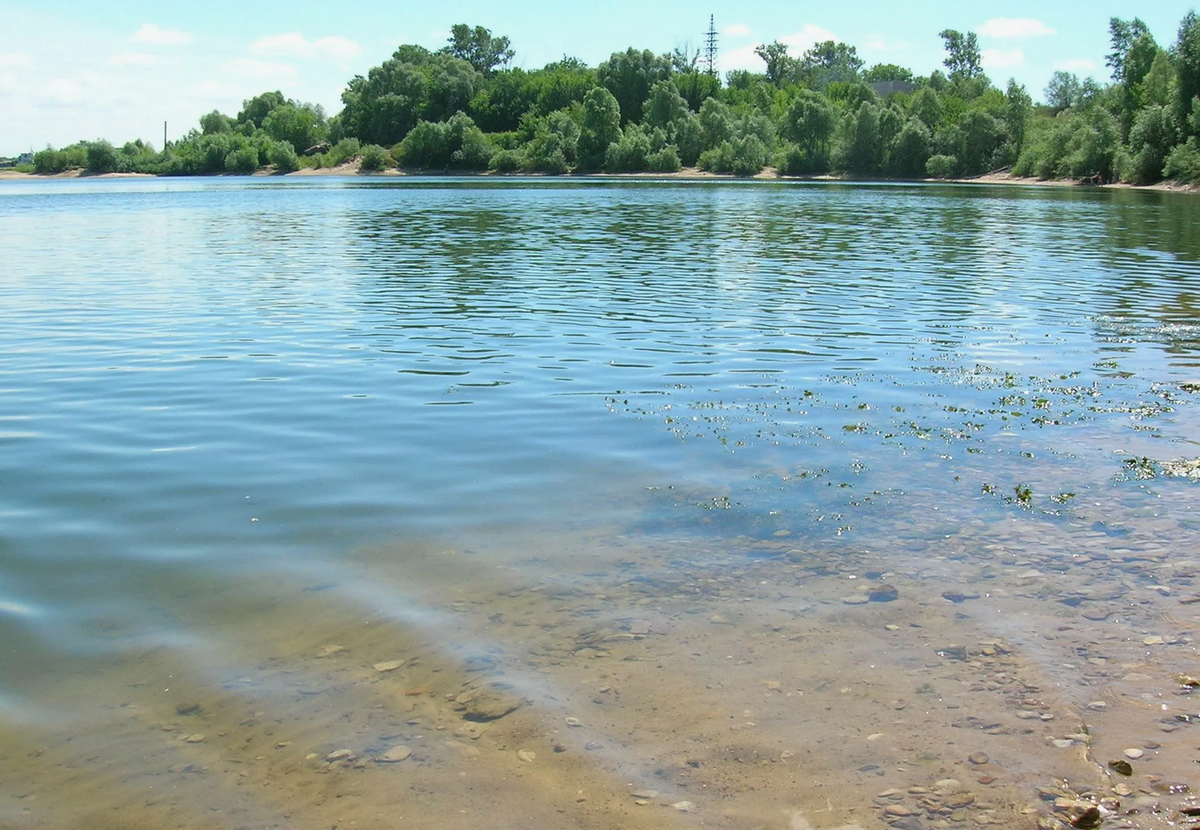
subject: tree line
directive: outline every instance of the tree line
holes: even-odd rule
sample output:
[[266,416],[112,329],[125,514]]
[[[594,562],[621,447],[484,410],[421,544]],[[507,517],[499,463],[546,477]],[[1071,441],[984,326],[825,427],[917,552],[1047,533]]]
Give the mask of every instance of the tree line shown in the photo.
[[866,67],[854,46],[828,40],[796,56],[780,41],[758,46],[763,72],[732,71],[722,80],[702,70],[698,51],[661,54],[629,48],[592,68],[570,56],[533,71],[508,66],[514,56],[509,39],[480,26],[456,25],[443,49],[402,44],[388,60],[348,82],[337,115],[269,91],[246,101],[235,117],[211,111],[187,135],[159,150],[138,140],[118,148],[103,140],[35,153],[33,170],[47,174],[80,167],[92,172],[142,172],[169,175],[254,172],[266,166],[282,173],[358,161],[366,171],[393,167],[437,171],[483,171],[558,174],[573,172],[675,172],[686,166],[749,177],[771,166],[781,175],[845,174],[859,177],[956,178],[1009,169],[1016,175],[1144,184],[1167,178],[1200,183],[1200,21],[1193,11],[1182,20],[1174,43],[1162,47],[1140,19],[1110,19],[1109,84],[1056,71],[1044,92],[1045,103],[1036,105],[1024,87],[1011,80],[1000,90],[985,74],[975,33],[943,30],[944,69],[923,77],[893,63]]

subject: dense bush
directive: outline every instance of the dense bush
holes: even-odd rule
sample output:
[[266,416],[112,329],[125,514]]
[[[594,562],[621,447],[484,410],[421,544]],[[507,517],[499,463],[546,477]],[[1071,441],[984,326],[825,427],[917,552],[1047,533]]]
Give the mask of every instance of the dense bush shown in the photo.
[[958,161],[955,156],[938,154],[930,157],[926,163],[925,172],[928,177],[945,179],[952,178],[957,175]]
[[228,153],[224,162],[225,170],[230,173],[247,175],[255,172],[259,165],[259,150],[250,143],[245,143]]
[[89,142],[86,146],[86,168],[88,172],[95,174],[115,173],[121,168],[116,149],[107,141]]
[[680,171],[682,166],[678,151],[674,145],[668,145],[650,154],[647,159],[647,167],[651,172],[664,173],[671,173]]
[[731,173],[738,176],[755,176],[766,166],[767,156],[766,146],[756,135],[750,135],[722,142],[720,146],[702,154],[699,160],[700,168],[719,173]]
[[274,166],[279,173],[288,173],[299,169],[300,162],[295,150],[289,141],[281,141],[275,143],[268,152],[267,161]]
[[34,170],[40,174],[55,174],[64,172],[71,169],[85,168],[87,164],[87,147],[81,144],[77,144],[58,150],[48,148],[34,154]]
[[489,162],[489,169],[501,173],[511,173],[524,169],[525,161],[523,154],[518,150],[500,149],[493,154]]
[[635,124],[629,126],[619,140],[609,145],[606,152],[604,168],[607,173],[618,173],[642,172],[647,170],[649,157],[651,153],[651,145],[649,137]]
[[1165,166],[1164,173],[1167,177],[1191,184],[1200,184],[1200,145],[1196,136],[1192,136],[1184,143],[1173,148],[1168,157]]
[[379,171],[392,166],[392,158],[387,149],[379,145],[371,144],[361,148],[360,161],[360,169],[367,171]]

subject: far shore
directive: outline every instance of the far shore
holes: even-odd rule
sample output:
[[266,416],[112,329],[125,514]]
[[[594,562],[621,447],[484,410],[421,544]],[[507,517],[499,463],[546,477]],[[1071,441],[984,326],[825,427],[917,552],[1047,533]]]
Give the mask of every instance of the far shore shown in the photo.
[[[358,176],[367,178],[420,177],[445,175],[488,178],[529,177],[564,179],[664,179],[718,181],[764,180],[777,181],[815,181],[857,183],[875,182],[956,184],[977,184],[1120,189],[1196,193],[1200,192],[1200,185],[1190,185],[1172,181],[1165,181],[1150,185],[1134,185],[1126,183],[1095,184],[1069,179],[1044,179],[1015,176],[1007,172],[992,173],[974,177],[949,179],[910,179],[858,178],[828,174],[812,176],[781,176],[769,167],[753,177],[741,177],[690,168],[671,173],[576,173],[551,176],[547,174],[387,169],[379,171],[363,171],[356,162],[327,168],[304,168],[288,174],[276,174],[267,167],[253,175],[257,177],[301,178],[305,177]],[[33,174],[9,169],[0,169],[0,181],[91,178],[102,179],[159,178],[153,174],[139,173],[120,173],[90,174],[80,168],[56,174]]]

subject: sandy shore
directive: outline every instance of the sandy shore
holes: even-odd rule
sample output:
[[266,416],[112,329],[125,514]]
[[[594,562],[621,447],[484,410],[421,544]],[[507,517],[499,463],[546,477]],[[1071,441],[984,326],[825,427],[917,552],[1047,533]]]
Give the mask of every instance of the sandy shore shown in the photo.
[[[945,180],[934,179],[912,180],[884,180],[889,181],[937,183],[1013,185],[1048,187],[1065,187],[1142,190],[1195,193],[1200,192],[1200,187],[1171,181],[1142,186],[1125,183],[1090,185],[1069,179],[1043,179],[1015,176],[1008,173],[993,173],[976,177]],[[331,168],[306,168],[287,174],[282,177],[357,176],[384,178],[443,174],[435,172],[390,169],[372,172],[362,171],[357,163],[347,163]],[[685,168],[675,173],[569,174],[558,178],[721,180],[738,180],[739,177],[691,168]],[[79,169],[51,175],[26,174],[10,169],[0,169],[0,180],[29,180],[87,178],[153,178],[153,174],[135,173],[117,173],[90,175]],[[778,175],[774,168],[767,168],[752,178],[756,180],[791,181],[838,181],[852,183],[874,182],[881,179],[861,179],[830,175],[793,177]],[[445,175],[492,177],[503,177],[510,174],[446,171]],[[264,177],[277,175],[268,168],[264,168],[254,175]],[[521,173],[522,178],[539,174]]]

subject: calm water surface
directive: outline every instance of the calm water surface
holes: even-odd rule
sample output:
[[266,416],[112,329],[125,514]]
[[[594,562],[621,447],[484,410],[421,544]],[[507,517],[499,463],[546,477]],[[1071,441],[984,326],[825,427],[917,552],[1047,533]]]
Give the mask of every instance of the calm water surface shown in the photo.
[[[459,797],[452,763],[419,732],[456,715],[407,701],[456,697],[435,683],[483,658],[526,703],[517,717],[563,717],[576,678],[591,709],[610,699],[617,676],[574,668],[582,619],[679,659],[679,689],[641,692],[664,707],[733,684],[729,660],[758,655],[746,687],[823,694],[818,678],[776,676],[790,660],[751,645],[763,621],[784,614],[774,631],[822,647],[829,677],[871,664],[854,614],[873,614],[870,632],[945,624],[945,632],[880,646],[879,659],[921,652],[927,662],[882,669],[907,700],[947,643],[995,641],[1021,665],[1000,670],[995,690],[1032,671],[1076,720],[1139,695],[1117,682],[1138,670],[1160,684],[1139,703],[1151,743],[1159,697],[1187,708],[1170,678],[1194,663],[1192,581],[1200,573],[1196,467],[1168,465],[1200,457],[1200,203],[1185,194],[969,187],[462,180],[223,179],[10,182],[0,188],[0,733],[9,737],[0,827],[81,819],[153,827],[165,811],[184,826],[330,826],[324,800],[288,812],[280,775],[353,776],[324,757],[343,745],[370,760],[403,733],[427,797],[408,819],[432,827],[437,802]],[[655,784],[693,811],[571,814],[570,826],[640,826],[704,816],[714,826],[880,826],[903,815],[849,797],[822,820],[811,792],[724,792],[746,807],[720,812],[697,781]],[[666,738],[612,737],[647,711],[610,705],[609,734],[514,762],[509,778],[562,755],[561,790],[672,765],[698,777],[722,759],[694,760]],[[250,796],[226,782],[237,728],[274,706],[308,730],[275,742],[264,733],[243,761],[297,752]],[[394,679],[370,666],[388,655],[350,632],[364,623],[386,627],[435,672],[403,679],[383,702],[345,697],[301,716],[297,708]],[[1077,726],[1030,738],[1014,720],[1007,778],[1018,798],[1050,778]],[[904,742],[845,762],[873,793],[918,763]],[[355,707],[399,707],[395,728],[336,734],[338,720]],[[409,774],[379,762],[359,770],[357,826],[381,826],[370,775]],[[544,820],[503,809],[481,784],[478,809],[497,827]],[[476,751],[512,754],[527,734],[458,737]],[[863,721],[860,710],[823,707],[820,719],[841,730]],[[1107,758],[1097,755],[1057,778],[1099,776]],[[1193,775],[1162,751],[1159,780]],[[824,754],[809,759],[812,777],[842,769]],[[332,686],[325,669],[344,652],[346,676]],[[751,705],[705,699],[703,710],[741,710]],[[521,797],[553,807],[552,788]],[[795,713],[771,728],[790,741]],[[178,787],[174,803],[143,796]],[[527,628],[502,628],[525,613]]]

